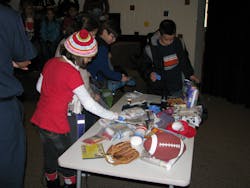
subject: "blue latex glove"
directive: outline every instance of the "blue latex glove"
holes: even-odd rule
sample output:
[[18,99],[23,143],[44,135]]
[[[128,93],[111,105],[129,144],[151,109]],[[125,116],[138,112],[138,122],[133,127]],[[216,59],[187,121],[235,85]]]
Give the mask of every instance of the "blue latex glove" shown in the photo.
[[119,116],[118,117],[118,121],[123,122],[125,121],[125,117]]
[[153,105],[149,105],[148,108],[150,110],[154,113],[156,114],[160,112],[161,110],[159,106]]

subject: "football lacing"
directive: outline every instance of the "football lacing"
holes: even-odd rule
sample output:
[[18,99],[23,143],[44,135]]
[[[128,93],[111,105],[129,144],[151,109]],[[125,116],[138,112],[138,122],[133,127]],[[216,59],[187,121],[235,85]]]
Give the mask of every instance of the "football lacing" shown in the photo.
[[162,147],[166,147],[179,148],[181,147],[180,144],[166,143],[159,143],[159,146]]

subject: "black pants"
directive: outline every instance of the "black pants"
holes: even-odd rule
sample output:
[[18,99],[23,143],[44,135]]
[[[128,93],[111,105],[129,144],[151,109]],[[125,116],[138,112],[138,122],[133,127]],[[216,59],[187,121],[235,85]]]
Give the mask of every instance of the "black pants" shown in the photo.
[[182,88],[175,90],[170,90],[166,88],[166,83],[162,80],[158,81],[154,81],[156,82],[148,81],[148,85],[147,92],[151,94],[159,95],[166,98],[169,97],[183,97],[183,95]]

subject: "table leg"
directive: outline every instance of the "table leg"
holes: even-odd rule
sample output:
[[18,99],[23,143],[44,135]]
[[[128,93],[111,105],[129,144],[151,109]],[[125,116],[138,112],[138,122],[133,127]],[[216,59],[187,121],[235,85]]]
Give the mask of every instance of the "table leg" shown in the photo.
[[81,177],[82,179],[81,174],[81,170],[77,170],[77,187],[75,188],[81,188]]

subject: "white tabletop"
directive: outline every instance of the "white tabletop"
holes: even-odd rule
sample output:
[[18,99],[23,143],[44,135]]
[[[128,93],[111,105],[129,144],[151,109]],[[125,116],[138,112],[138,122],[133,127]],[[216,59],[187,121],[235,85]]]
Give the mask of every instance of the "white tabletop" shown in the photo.
[[[73,169],[89,172],[131,179],[164,184],[180,186],[186,186],[190,184],[192,164],[194,139],[185,139],[184,142],[186,146],[186,150],[180,158],[168,172],[165,168],[150,164],[139,159],[137,159],[128,164],[114,166],[106,162],[105,158],[95,159],[81,159],[81,150],[82,140],[91,136],[95,135],[101,128],[98,123],[93,126],[81,137],[63,154],[59,157],[58,161],[60,166]],[[140,98],[134,99],[133,98],[132,102],[145,100],[149,102],[160,102],[160,96],[144,94]],[[112,110],[117,111],[121,111],[122,105],[127,103],[127,99],[124,95],[112,108]],[[103,143],[105,151],[112,143],[107,141]]]

